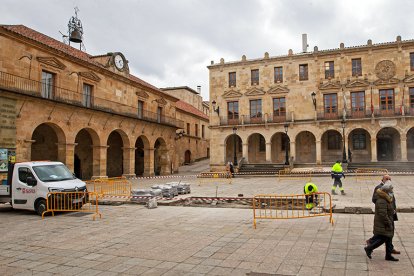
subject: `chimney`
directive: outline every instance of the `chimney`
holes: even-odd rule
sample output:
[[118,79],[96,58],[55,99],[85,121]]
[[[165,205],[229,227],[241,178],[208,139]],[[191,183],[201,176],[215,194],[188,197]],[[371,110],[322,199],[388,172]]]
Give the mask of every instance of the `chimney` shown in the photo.
[[201,96],[201,87],[199,84],[197,87],[197,91]]
[[307,43],[307,34],[302,34],[302,47],[303,53],[306,53],[307,51],[307,49],[309,45]]

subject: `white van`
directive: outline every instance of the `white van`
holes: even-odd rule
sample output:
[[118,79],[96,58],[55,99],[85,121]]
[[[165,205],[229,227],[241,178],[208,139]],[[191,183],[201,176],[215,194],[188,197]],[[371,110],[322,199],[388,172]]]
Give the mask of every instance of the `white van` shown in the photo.
[[28,162],[17,163],[10,167],[8,172],[7,185],[0,185],[0,203],[5,203],[10,202],[13,208],[18,209],[34,210],[37,214],[41,215],[46,209],[46,200],[48,192],[86,192],[86,183],[76,178],[64,164],[60,162],[40,161],[34,161]]

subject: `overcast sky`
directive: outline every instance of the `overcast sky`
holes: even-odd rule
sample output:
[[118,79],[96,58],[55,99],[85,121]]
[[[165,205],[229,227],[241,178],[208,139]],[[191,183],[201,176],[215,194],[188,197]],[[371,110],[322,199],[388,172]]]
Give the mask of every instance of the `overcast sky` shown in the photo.
[[342,41],[347,46],[363,45],[371,38],[374,43],[395,41],[397,35],[401,35],[403,39],[413,39],[414,0],[348,0],[344,1],[326,0],[249,0],[74,0],[1,0],[0,24],[22,24],[56,39],[62,40],[59,31],[67,34],[67,23],[74,14],[74,6],[79,8],[78,16],[82,21],[84,29],[84,42],[87,53],[95,55],[118,51],[123,53],[129,61],[130,70],[132,74],[158,87],[187,86],[196,89],[196,85],[201,85],[203,100],[208,100],[208,66],[213,59],[217,64],[222,56],[227,61],[240,60],[243,53],[249,59],[264,57],[264,52],[269,52],[270,56],[285,55],[291,47],[295,53],[301,52],[301,33],[308,33],[309,50],[318,45],[319,50],[337,48]]

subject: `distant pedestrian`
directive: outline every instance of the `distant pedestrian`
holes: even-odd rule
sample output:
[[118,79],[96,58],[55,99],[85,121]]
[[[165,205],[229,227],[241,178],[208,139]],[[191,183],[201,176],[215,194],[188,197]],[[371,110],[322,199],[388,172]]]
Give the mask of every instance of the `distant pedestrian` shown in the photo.
[[344,188],[343,189],[341,178],[344,177],[345,179],[345,173],[344,175],[343,170],[340,159],[332,166],[331,176],[334,180],[334,182],[332,188],[332,194],[335,195],[336,195],[336,187],[339,186],[339,189],[342,195],[345,195]]
[[318,195],[315,193],[318,193],[318,188],[314,183],[310,182],[309,182],[305,184],[304,189],[305,199],[306,205],[306,209],[310,210],[314,208],[318,203]]
[[392,203],[393,197],[393,187],[390,183],[386,183],[376,191],[377,197],[375,205],[375,209],[374,224],[373,230],[374,236],[371,240],[372,242],[364,248],[367,256],[371,259],[373,250],[385,243],[386,251],[385,260],[390,261],[400,261],[391,255],[392,253],[392,239],[394,235],[394,225],[393,221],[394,217],[394,208]]
[[352,153],[349,147],[348,150],[348,160],[350,164],[352,161]]
[[232,162],[230,162],[230,172],[232,177],[234,177],[234,166]]

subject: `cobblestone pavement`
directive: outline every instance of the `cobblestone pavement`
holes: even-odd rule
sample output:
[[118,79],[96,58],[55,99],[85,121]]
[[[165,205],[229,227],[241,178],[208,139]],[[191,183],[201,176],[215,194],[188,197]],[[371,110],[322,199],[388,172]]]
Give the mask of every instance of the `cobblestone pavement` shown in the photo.
[[11,210],[7,205],[0,205],[0,275],[247,275],[267,275],[262,273],[281,275],[414,275],[414,214],[402,213],[396,227],[394,242],[396,249],[401,250],[400,261],[395,263],[384,261],[384,246],[374,251],[372,261],[367,258],[363,249],[364,241],[372,234],[373,215],[334,214],[335,225],[331,225],[326,217],[321,217],[291,220],[259,220],[256,231],[252,226],[252,211],[247,209],[209,208],[164,206],[149,210],[141,205],[101,206],[103,218],[92,221],[91,215],[81,216],[77,214],[59,214],[54,217],[47,217],[43,220],[31,212]]

